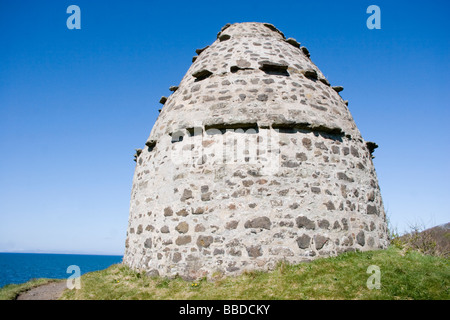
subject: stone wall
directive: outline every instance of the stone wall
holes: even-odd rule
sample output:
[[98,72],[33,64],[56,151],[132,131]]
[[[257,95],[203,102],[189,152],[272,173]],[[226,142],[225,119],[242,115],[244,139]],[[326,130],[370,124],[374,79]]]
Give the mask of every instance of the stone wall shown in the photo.
[[129,223],[124,261],[133,268],[146,270],[152,274],[172,276],[178,274],[186,278],[209,276],[216,272],[234,274],[253,269],[272,269],[280,259],[293,263],[352,250],[368,250],[384,248],[388,245],[385,214],[370,149],[359,133],[347,106],[338,93],[342,88],[332,87],[309,57],[309,51],[293,39],[285,39],[283,34],[270,24],[242,23],[224,27],[213,45],[196,51],[199,55],[170,97],[160,99],[164,106],[143,149],[136,154],[136,167],[131,195]]

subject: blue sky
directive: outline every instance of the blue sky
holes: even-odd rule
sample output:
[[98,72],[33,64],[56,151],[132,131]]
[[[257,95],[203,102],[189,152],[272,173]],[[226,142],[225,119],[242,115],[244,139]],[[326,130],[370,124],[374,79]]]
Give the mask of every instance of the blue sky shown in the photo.
[[[160,97],[170,95],[169,86],[178,84],[189,67],[196,50],[212,43],[221,27],[227,23],[251,21],[273,23],[288,37],[294,37],[309,49],[313,61],[334,85],[344,85],[343,98],[349,100],[349,108],[364,138],[379,144],[374,160],[385,206],[392,225],[401,231],[416,223],[428,226],[449,222],[450,174],[449,91],[449,1],[263,1],[94,1],[2,0],[0,8],[0,251],[53,252],[107,254],[123,254],[128,219],[129,200],[134,169],[133,151],[144,144],[157,117]],[[66,8],[73,3],[81,8],[81,30],[68,30]],[[366,8],[373,3],[381,8],[381,30],[368,30]]]

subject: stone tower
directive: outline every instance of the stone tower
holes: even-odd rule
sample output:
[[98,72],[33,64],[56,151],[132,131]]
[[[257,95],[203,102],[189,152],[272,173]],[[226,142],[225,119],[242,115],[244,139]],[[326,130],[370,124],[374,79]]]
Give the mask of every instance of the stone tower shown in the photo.
[[138,149],[135,156],[136,166],[133,182],[124,263],[133,268],[164,276],[178,275],[190,279],[219,273],[236,274],[253,269],[271,269],[281,260],[294,263],[349,251],[385,248],[388,244],[386,220],[372,156],[376,144],[364,141],[344,101],[339,94],[343,87],[333,87],[311,60],[308,50],[292,38],[288,39],[270,23],[237,23],[223,27],[213,44],[197,51],[192,64],[178,87],[171,87],[172,95],[159,101],[164,105],[143,149]]

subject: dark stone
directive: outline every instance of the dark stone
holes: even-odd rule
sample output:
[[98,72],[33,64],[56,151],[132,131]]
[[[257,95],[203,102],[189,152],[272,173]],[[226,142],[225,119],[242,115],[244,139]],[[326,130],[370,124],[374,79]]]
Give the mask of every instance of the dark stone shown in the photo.
[[162,96],[159,102],[164,105],[166,102],[168,98],[164,96]]
[[325,78],[320,78],[319,81],[320,81],[325,84],[325,85],[330,86],[330,82]]
[[303,47],[300,48],[305,55],[309,58],[310,57],[310,53],[308,49],[307,48],[303,46]]
[[204,226],[202,225],[204,224],[197,224],[195,227],[195,232],[202,232],[206,230]]
[[178,245],[183,245],[191,242],[191,236],[187,235],[182,235],[184,236],[180,236],[176,239],[175,243]]
[[208,192],[209,188],[209,186],[208,185],[205,185],[201,186],[201,192],[204,193]]
[[159,277],[159,271],[155,269],[153,269],[149,271],[145,274],[149,277]]
[[183,194],[180,200],[181,201],[185,201],[185,200],[193,198],[192,194],[192,190],[186,189],[184,189]]
[[143,226],[141,225],[140,224],[137,228],[137,233],[138,235],[142,233],[143,231]]
[[204,213],[204,209],[203,207],[199,207],[192,213],[195,214],[202,214]]
[[188,215],[189,214],[187,210],[186,209],[182,209],[178,211],[175,213],[179,216],[183,216],[184,217]]
[[340,229],[341,227],[338,221],[335,221],[333,225],[333,229]]
[[144,144],[148,147],[149,151],[152,151],[156,145],[156,141],[154,140],[150,140],[148,141]]
[[311,191],[316,194],[320,194],[321,193],[321,189],[318,187],[313,186],[312,188],[311,186]]
[[293,209],[293,210],[298,208],[299,206],[299,204],[298,203],[294,203],[288,207],[291,209]]
[[315,235],[314,238],[315,247],[317,250],[322,249],[325,244],[328,240],[328,238],[324,236],[320,235]]
[[244,59],[240,59],[236,61],[238,67],[242,69],[248,68],[251,67],[251,63],[248,61]]
[[329,221],[325,219],[322,219],[324,220],[320,220],[318,223],[318,226],[323,229],[328,229],[330,225]]
[[233,266],[228,266],[226,270],[229,272],[234,272],[240,270],[240,268]]
[[212,192],[206,192],[208,193],[203,193],[201,196],[201,200],[204,201],[210,201],[211,193]]
[[255,183],[251,180],[243,180],[242,182],[245,187],[249,187]]
[[231,26],[231,25],[232,24],[228,23],[226,24],[222,27],[220,32],[222,32],[227,29],[227,28]]
[[231,36],[227,34],[224,34],[219,36],[219,40],[222,42],[223,41],[229,40],[231,37]]
[[201,235],[197,238],[197,242],[196,242],[199,247],[203,247],[208,248],[211,244],[213,241],[213,237],[211,236],[207,236]]
[[262,81],[266,84],[270,84],[276,82],[272,79],[263,79]]
[[200,90],[201,86],[200,84],[197,84],[192,86],[190,91],[192,92],[196,92]]
[[300,48],[300,43],[298,42],[293,38],[287,38],[289,39],[284,40],[288,43],[297,48]]
[[376,206],[372,205],[367,205],[367,214],[369,214],[378,215],[378,211]]
[[193,63],[197,60],[198,56],[193,56],[192,59],[192,63]]
[[170,232],[168,226],[165,226],[161,227],[160,231],[162,232],[160,233],[169,233]]
[[305,234],[304,234],[296,239],[297,243],[300,249],[306,249],[310,247],[311,239],[311,237]]
[[324,142],[316,142],[315,145],[316,148],[327,151],[329,149],[325,146]]
[[175,228],[179,233],[187,233],[189,229],[189,227],[188,223],[184,222],[180,222]]
[[224,254],[224,250],[222,249],[216,249],[218,248],[214,249],[213,255],[215,255]]
[[164,216],[171,216],[173,215],[173,211],[170,207],[166,207],[164,210]]
[[296,218],[296,221],[297,227],[301,228],[303,227],[310,230],[314,230],[315,229],[315,225],[314,221],[311,220],[304,216],[300,216]]
[[232,176],[236,176],[240,178],[246,178],[247,176],[242,170],[238,170],[232,174],[234,175]]
[[365,244],[365,235],[364,231],[361,230],[357,235],[356,238],[356,240],[359,245],[364,246]]
[[312,69],[308,69],[304,71],[303,72],[304,76],[309,79],[312,80],[317,80],[318,77],[317,72],[316,70]]
[[311,150],[311,147],[312,143],[310,139],[308,138],[303,138],[302,141],[303,146],[308,150]]
[[302,152],[303,153],[296,153],[296,159],[300,161],[302,161],[302,162],[307,160],[307,158],[306,154]]
[[323,204],[327,207],[328,210],[335,210],[335,208],[334,204],[331,200]]
[[348,147],[344,147],[342,148],[343,154],[344,155],[348,155],[349,153],[349,148]]
[[283,38],[284,39],[285,37],[283,33],[279,30],[272,24],[268,23],[264,23],[263,25],[271,30],[276,32],[280,34]]
[[372,158],[372,159],[374,158],[373,153],[376,148],[378,148],[378,145],[376,143],[368,141],[367,143],[366,141],[366,147],[367,147]]
[[260,172],[258,170],[252,169],[250,170],[248,170],[247,173],[252,176],[257,177],[261,176]]
[[255,258],[258,257],[262,255],[262,250],[260,245],[253,245],[255,246],[246,247],[246,249],[248,253],[249,257]]
[[257,96],[257,100],[260,101],[262,101],[263,102],[268,100],[268,95],[264,94],[260,94]]
[[261,70],[269,74],[288,75],[289,75],[287,71],[288,70],[288,66],[287,64],[277,63],[269,61],[265,60],[267,61],[263,61],[259,62]]
[[349,177],[343,172],[338,172],[337,175],[338,179],[341,180],[347,181],[350,182],[354,182],[354,179]]
[[293,227],[294,225],[295,224],[291,221],[280,221],[279,224],[280,227]]
[[338,146],[333,146],[331,147],[333,154],[339,154],[340,152],[340,150]]
[[229,230],[232,229],[236,229],[239,223],[239,221],[234,220],[232,221],[227,222],[225,228]]
[[292,168],[297,167],[300,165],[296,162],[291,160],[289,160],[287,161],[282,162],[281,166],[284,167]]
[[333,86],[332,89],[334,90],[338,93],[342,91],[343,91],[344,88],[341,86]]
[[178,86],[172,86],[168,88],[170,89],[169,90],[173,92],[175,92],[178,88]]
[[252,220],[249,220],[245,222],[244,227],[247,228],[263,228],[269,230],[271,226],[271,222],[269,218],[264,216],[263,217],[259,217]]
[[145,248],[151,248],[152,246],[152,240],[153,239],[149,238],[145,240],[144,245]]
[[210,47],[209,46],[209,45],[205,47],[200,49],[196,49],[196,51],[194,51],[198,54],[196,55],[199,55],[205,50]]
[[172,261],[175,263],[179,262],[180,260],[181,262],[182,256],[180,252],[175,252],[173,255]]
[[318,110],[323,111],[327,111],[328,109],[322,106],[320,106],[315,104],[311,104],[310,106]]
[[350,150],[352,155],[356,157],[359,157],[360,156],[358,150],[352,146],[351,146]]

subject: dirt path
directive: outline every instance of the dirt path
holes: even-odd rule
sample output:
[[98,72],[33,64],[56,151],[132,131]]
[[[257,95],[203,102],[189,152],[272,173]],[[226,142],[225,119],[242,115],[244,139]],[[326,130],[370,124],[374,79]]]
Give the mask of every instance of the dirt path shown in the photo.
[[66,281],[59,281],[57,282],[53,282],[39,286],[35,288],[29,290],[21,294],[17,298],[17,300],[56,300],[60,297],[62,293],[67,287]]

